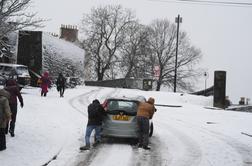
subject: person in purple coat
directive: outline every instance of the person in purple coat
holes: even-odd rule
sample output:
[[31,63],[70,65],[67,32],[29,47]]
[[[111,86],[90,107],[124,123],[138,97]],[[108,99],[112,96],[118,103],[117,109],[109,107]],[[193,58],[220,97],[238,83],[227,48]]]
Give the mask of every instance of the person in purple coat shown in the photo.
[[5,133],[8,134],[8,129],[11,136],[12,137],[16,136],[15,135],[14,132],[16,119],[17,113],[17,97],[20,103],[21,109],[24,106],[23,99],[18,86],[15,80],[13,79],[9,79],[8,81],[7,79],[6,85],[4,89],[10,93],[9,105],[11,110],[12,115],[11,116],[10,124],[9,126],[9,121],[6,126]]

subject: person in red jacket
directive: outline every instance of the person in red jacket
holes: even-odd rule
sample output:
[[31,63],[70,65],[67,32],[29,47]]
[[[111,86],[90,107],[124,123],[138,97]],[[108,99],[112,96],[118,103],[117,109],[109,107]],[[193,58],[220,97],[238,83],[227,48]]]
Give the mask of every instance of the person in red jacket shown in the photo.
[[6,83],[6,87],[4,89],[10,93],[9,105],[11,110],[12,116],[11,114],[10,126],[7,122],[5,133],[8,134],[8,128],[9,130],[10,135],[11,133],[11,137],[13,137],[15,136],[14,132],[16,119],[17,111],[17,96],[18,98],[20,103],[21,109],[23,106],[24,105],[22,96],[19,90],[19,88],[15,80],[13,79],[8,79]]
[[51,82],[49,78],[49,73],[48,72],[44,72],[42,77],[41,78],[41,86],[40,84],[41,88],[41,96],[47,97],[46,96],[48,91],[48,87],[52,86],[51,85]]

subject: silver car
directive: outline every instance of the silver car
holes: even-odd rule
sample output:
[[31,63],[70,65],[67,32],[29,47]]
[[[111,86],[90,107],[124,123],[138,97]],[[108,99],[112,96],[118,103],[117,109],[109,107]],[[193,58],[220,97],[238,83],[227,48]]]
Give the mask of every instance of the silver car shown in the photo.
[[[131,98],[126,97],[114,98],[107,98],[103,104],[105,109],[107,113],[103,120],[102,127],[102,136],[105,137],[110,137],[131,138],[137,138],[138,136],[138,129],[136,117],[137,111],[138,103],[145,100],[146,99],[142,96],[137,96],[139,97]],[[153,130],[153,124],[154,123],[150,122],[150,136],[152,136]]]

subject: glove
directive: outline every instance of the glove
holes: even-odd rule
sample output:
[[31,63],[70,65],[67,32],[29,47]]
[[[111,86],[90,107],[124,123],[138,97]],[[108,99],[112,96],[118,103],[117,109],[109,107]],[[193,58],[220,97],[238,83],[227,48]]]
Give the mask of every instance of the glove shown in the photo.
[[23,108],[24,105],[22,101],[20,104],[21,104],[21,108]]

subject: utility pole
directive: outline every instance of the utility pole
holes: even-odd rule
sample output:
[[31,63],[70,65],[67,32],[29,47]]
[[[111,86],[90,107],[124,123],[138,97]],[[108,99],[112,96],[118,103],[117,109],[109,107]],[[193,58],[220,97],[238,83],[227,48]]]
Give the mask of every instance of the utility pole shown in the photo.
[[182,23],[182,16],[181,18],[179,14],[178,17],[175,18],[175,23],[177,23],[177,35],[176,46],[176,50],[175,63],[175,67],[174,82],[174,92],[176,92],[177,77],[177,62],[178,50],[178,46],[179,32],[179,24]]

